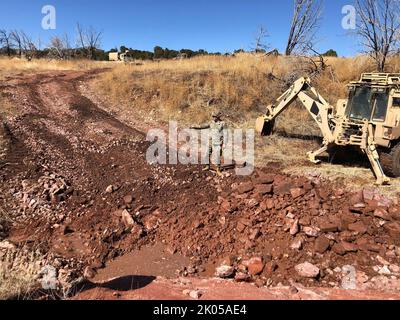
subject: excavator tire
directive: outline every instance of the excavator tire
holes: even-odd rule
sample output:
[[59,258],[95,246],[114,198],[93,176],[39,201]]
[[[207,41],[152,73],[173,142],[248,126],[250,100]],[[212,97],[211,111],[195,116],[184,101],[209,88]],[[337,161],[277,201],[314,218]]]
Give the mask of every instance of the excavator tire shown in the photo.
[[386,174],[387,175],[395,178],[400,177],[400,142],[398,142],[395,146],[389,149],[381,149],[380,152],[380,161],[383,169]]

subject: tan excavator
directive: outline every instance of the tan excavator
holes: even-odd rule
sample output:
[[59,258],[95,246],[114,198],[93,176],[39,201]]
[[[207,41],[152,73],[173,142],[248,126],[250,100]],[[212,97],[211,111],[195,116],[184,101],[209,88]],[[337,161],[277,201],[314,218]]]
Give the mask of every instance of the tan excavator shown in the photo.
[[281,96],[277,100],[275,104],[267,107],[266,115],[257,119],[256,130],[263,135],[271,135],[274,129],[275,119],[297,99],[301,102],[318,125],[322,133],[323,139],[323,146],[318,150],[307,153],[309,160],[314,163],[321,163],[316,158],[325,152],[329,152],[337,147],[356,147],[367,155],[376,178],[376,184],[381,185],[390,183],[388,176],[395,177],[400,177],[400,74],[376,73],[364,73],[359,81],[352,82],[348,85],[349,93],[348,99],[338,100],[336,109],[323,98],[312,85],[310,78],[300,78]]

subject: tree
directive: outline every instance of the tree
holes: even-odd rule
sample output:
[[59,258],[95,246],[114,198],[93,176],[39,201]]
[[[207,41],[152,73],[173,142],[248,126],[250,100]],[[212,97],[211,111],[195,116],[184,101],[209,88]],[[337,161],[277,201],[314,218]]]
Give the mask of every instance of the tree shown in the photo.
[[164,49],[162,47],[158,46],[157,45],[154,49],[154,58],[156,59],[160,59],[164,57]]
[[80,45],[83,51],[84,51],[85,55],[88,59],[94,59],[97,51],[100,47],[101,46],[101,42],[102,32],[97,31],[97,30],[92,27],[85,29],[78,23],[77,24],[77,43],[79,47]]
[[264,53],[269,49],[269,45],[266,42],[266,38],[269,37],[267,30],[264,26],[260,26],[257,33],[255,37],[255,41],[252,50],[256,53]]
[[34,57],[36,56],[38,50],[37,47],[30,36],[23,31],[20,31],[20,35],[22,42],[22,49],[27,59],[30,60]]
[[22,43],[22,38],[19,31],[15,30],[10,33],[10,38],[16,48],[17,48],[19,56],[22,57],[23,52]]
[[5,30],[0,30],[0,45],[2,45],[5,49],[8,56],[10,57],[12,52],[12,43],[11,34]]
[[356,33],[361,40],[361,43],[364,48],[364,52],[368,54],[374,59],[376,66],[377,72],[383,72],[385,69],[386,62],[389,55],[395,52],[399,40],[400,28],[400,18],[399,11],[400,9],[398,0],[356,0],[356,5],[359,16],[357,20],[357,29]]
[[322,8],[323,0],[294,0],[294,12],[287,44],[285,52],[287,56],[296,53],[306,53],[310,47],[314,47],[315,43],[315,34],[319,27],[320,20],[322,13]]
[[322,55],[322,56],[329,57],[338,57],[338,55],[336,51],[332,49],[329,50],[323,54]]
[[63,38],[55,36],[50,39],[50,43],[49,47],[52,56],[54,57],[62,60],[69,59],[72,57],[72,49],[70,43],[69,38],[67,34],[65,34]]

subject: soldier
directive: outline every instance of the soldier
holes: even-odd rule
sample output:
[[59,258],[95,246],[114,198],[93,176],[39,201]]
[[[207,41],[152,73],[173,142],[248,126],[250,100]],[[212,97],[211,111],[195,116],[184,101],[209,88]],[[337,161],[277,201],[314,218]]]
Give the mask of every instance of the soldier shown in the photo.
[[204,170],[210,170],[211,166],[212,160],[217,167],[217,174],[221,176],[221,163],[223,151],[224,137],[224,129],[226,128],[226,124],[222,120],[222,116],[221,112],[216,112],[212,114],[213,121],[209,124],[197,127],[195,126],[191,127],[191,129],[199,130],[203,130],[210,129],[210,133],[209,153],[208,155],[209,159],[209,163]]

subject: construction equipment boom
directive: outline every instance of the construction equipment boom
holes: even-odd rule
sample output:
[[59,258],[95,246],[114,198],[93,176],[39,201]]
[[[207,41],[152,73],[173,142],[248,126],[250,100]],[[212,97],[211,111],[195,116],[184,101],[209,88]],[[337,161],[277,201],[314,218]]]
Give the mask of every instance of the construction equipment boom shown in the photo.
[[307,153],[309,160],[314,163],[319,163],[318,156],[325,152],[329,151],[335,146],[356,146],[368,157],[378,185],[387,184],[391,182],[386,173],[394,177],[400,176],[400,74],[370,73],[364,73],[360,80],[349,84],[349,97],[338,101],[336,109],[331,106],[318,92],[311,84],[311,79],[304,77],[299,79],[284,93],[278,98],[275,104],[267,107],[267,111],[265,115],[257,119],[256,130],[263,135],[269,135],[273,133],[275,119],[296,100],[300,101],[320,128],[323,138],[323,144],[320,149]]

